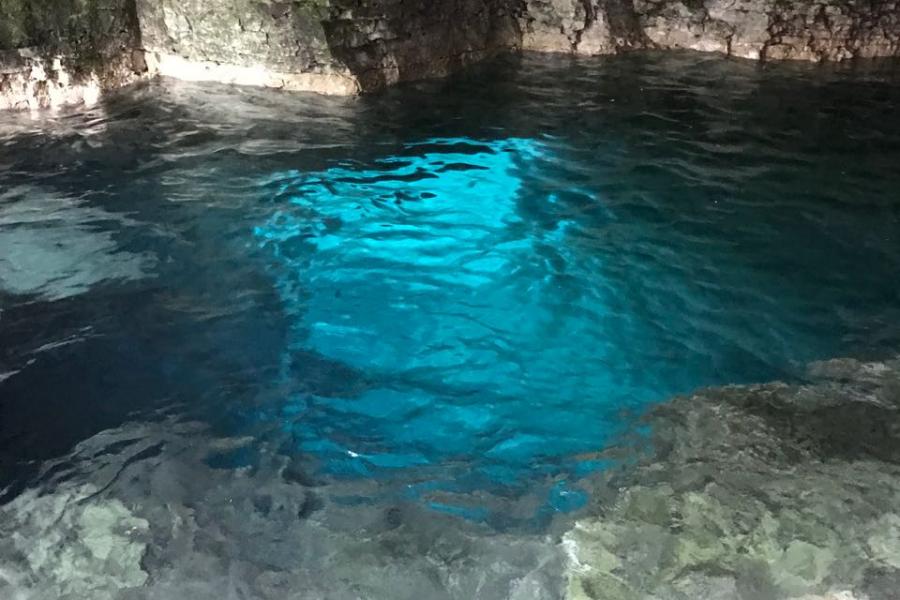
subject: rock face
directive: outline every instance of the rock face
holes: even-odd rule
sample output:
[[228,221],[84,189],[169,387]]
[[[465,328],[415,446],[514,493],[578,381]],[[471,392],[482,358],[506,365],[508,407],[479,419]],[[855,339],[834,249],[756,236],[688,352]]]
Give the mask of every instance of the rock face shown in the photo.
[[377,2],[362,0],[333,0],[332,15],[324,24],[332,51],[358,78],[363,90],[377,89],[400,81],[445,75],[462,66],[486,58],[501,51],[518,48],[519,34],[510,3],[506,0],[444,0],[440,2],[384,0]]
[[91,598],[97,600],[118,598],[124,589],[142,586],[148,579],[140,564],[145,552],[148,533],[148,521],[134,516],[119,500],[100,500],[97,496],[99,489],[90,486],[64,488],[54,494],[42,495],[31,492],[24,494],[0,509],[0,591],[4,597],[25,600],[45,598]]
[[900,55],[900,4],[895,0],[443,0],[225,0],[212,4],[199,0],[63,0],[0,0],[0,50],[14,51],[0,58],[0,108],[35,108],[93,99],[101,90],[116,87],[148,74],[339,94],[376,90],[401,81],[444,75],[466,64],[514,49],[598,56],[638,48],[676,48],[713,52],[753,59],[839,60]]
[[161,74],[190,79],[212,79],[336,93],[374,90],[399,81],[445,75],[456,68],[517,45],[518,37],[514,19],[504,0],[448,0],[440,3],[348,0],[305,0],[297,2],[251,2],[247,0],[225,0],[213,8],[201,0],[137,0],[142,42]]
[[795,0],[788,2],[777,0],[635,0],[634,7],[640,17],[642,30],[651,42],[662,48],[682,48],[723,53],[745,58],[762,59],[841,60],[858,57],[900,56],[900,4],[892,0],[856,1],[824,0]]
[[138,52],[138,29],[132,0],[86,0],[79,2],[60,0],[0,0],[0,109],[36,109],[84,102],[92,105],[103,89],[112,89],[136,80],[147,72],[142,53]]
[[649,418],[654,452],[644,463],[601,485],[592,517],[582,518],[564,538],[569,556],[569,599],[637,600],[647,598],[683,599],[832,598],[892,600],[900,585],[900,361],[866,364],[847,359],[812,365],[810,385],[799,386],[773,384],[713,389],[660,406]]
[[136,0],[136,10],[140,25],[141,43],[152,69],[163,75],[190,80],[207,80],[328,93],[347,94],[359,91],[356,81],[347,68],[332,55],[322,24],[330,15],[329,5],[321,0],[308,0],[297,2],[254,2],[246,0],[223,0],[214,4],[200,0]]
[[719,53],[753,59],[841,60],[859,57],[900,56],[900,4],[892,0],[879,0],[874,2],[831,0],[524,0],[519,13],[523,48],[541,51],[567,52],[586,55],[608,54],[631,48],[687,49]]
[[646,40],[642,32],[631,0],[525,0],[518,14],[522,38],[521,47],[526,50],[569,53],[584,55],[598,55],[611,54],[621,50],[646,46]]

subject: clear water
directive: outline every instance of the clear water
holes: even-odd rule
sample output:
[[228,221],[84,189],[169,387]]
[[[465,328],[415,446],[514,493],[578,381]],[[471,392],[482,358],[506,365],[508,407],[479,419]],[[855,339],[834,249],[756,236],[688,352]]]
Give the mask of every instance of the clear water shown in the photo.
[[248,435],[255,441],[236,450],[209,450],[208,466],[226,470],[257,466],[263,453],[275,451],[312,478],[381,482],[348,500],[374,503],[398,494],[432,509],[488,521],[496,511],[477,500],[486,492],[511,501],[541,485],[535,514],[576,509],[586,501],[578,479],[605,465],[595,453],[631,427],[643,408],[704,385],[797,378],[809,360],[838,356],[881,357],[900,349],[900,70],[892,63],[836,68],[790,65],[768,66],[676,53],[573,62],[550,58],[505,59],[448,81],[405,86],[374,97],[341,99],[172,83],[123,96],[97,109],[36,117],[0,115],[0,487],[13,497],[53,458],[102,430],[130,421],[201,420],[223,435]]

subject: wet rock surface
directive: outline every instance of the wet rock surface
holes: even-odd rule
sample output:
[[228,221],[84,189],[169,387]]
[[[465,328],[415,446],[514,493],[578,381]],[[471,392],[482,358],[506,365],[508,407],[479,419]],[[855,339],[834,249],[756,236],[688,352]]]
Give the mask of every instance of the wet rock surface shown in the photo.
[[[437,3],[420,0],[262,0],[228,0],[211,5],[199,0],[116,0],[106,4],[93,0],[67,18],[55,17],[54,0],[45,0],[32,8],[18,0],[7,0],[0,9],[8,18],[0,28],[0,48],[18,52],[0,58],[0,108],[37,108],[90,101],[102,91],[130,83],[146,73],[192,80],[205,80],[335,94],[377,90],[398,82],[446,75],[470,63],[515,49],[597,56],[640,48],[689,49],[755,59],[792,59],[816,61],[900,55],[900,8],[894,0],[863,2],[839,0],[450,0]],[[36,62],[20,52],[33,47],[45,60]],[[53,65],[59,59],[70,65],[65,69]]]
[[834,61],[862,57],[897,56],[900,51],[900,5],[893,1],[863,2],[848,2],[833,0],[801,0],[790,2],[771,0],[703,0],[695,2],[661,0],[636,0],[634,6],[640,17],[642,29],[651,42],[663,48],[681,48],[719,52],[749,59],[794,59],[816,61],[829,60]]
[[681,598],[866,598],[882,600],[896,599],[900,560],[900,362],[862,363],[849,359],[812,364],[808,385],[769,384],[712,389],[662,405],[648,417],[653,445],[652,457],[599,485],[592,517],[580,519],[562,541],[569,554],[569,597],[594,599]]
[[148,579],[140,564],[146,548],[148,522],[133,515],[120,500],[103,498],[96,486],[63,486],[53,494],[42,494],[32,489],[0,509],[0,593],[7,598],[85,598],[100,599],[117,597],[122,590],[143,585]]
[[332,5],[331,16],[324,24],[332,52],[358,77],[362,90],[372,90],[401,81],[446,75],[461,67],[494,55],[499,52],[516,48],[519,44],[519,35],[513,9],[506,0],[446,0],[442,2],[402,1],[367,2],[362,0],[336,0]]
[[[179,2],[168,0],[157,2],[137,0],[143,47],[158,58],[162,73],[182,77],[187,70],[185,63],[207,65],[212,72],[218,64],[273,73],[264,82],[270,87],[292,87],[293,79],[303,73],[323,76],[308,82],[309,90],[342,93],[375,90],[400,81],[445,75],[464,65],[515,47],[519,41],[512,13],[505,0],[452,0],[440,3],[383,1],[379,2],[306,0],[301,2],[255,2],[230,0],[213,8],[200,1]],[[343,87],[330,83],[324,76],[343,78]],[[173,65],[172,56],[183,62]]]
[[162,75],[191,80],[212,80],[297,90],[344,94],[357,92],[357,86],[346,66],[335,58],[329,47],[323,24],[330,14],[329,3],[318,0],[308,0],[301,2],[252,2],[245,0],[229,0],[211,5],[200,0],[176,1],[136,0],[136,11],[140,26],[142,49],[147,53],[150,66]]
[[569,53],[581,55],[598,55],[613,54],[623,50],[646,47],[648,41],[641,30],[633,4],[630,0],[526,0],[519,14],[520,29],[522,33],[522,49],[535,51]]
[[[661,405],[647,418],[653,447],[642,457],[625,445],[601,453],[616,466],[594,480],[592,506],[563,534],[504,530],[424,508],[376,481],[324,480],[293,459],[265,451],[246,461],[253,437],[213,437],[206,426],[167,419],[109,430],[81,443],[70,456],[47,464],[36,482],[0,508],[0,592],[11,598],[221,598],[233,594],[256,598],[337,598],[698,599],[895,600],[900,579],[900,362],[874,363],[841,360],[812,364],[809,384],[772,384],[711,389]],[[362,499],[393,494],[395,502],[371,504]],[[484,495],[478,502],[501,502]]]
[[0,110],[33,110],[80,104],[95,105],[103,91],[118,88],[140,80],[146,73],[146,66],[140,53],[133,55],[129,53],[108,57],[99,67],[80,67],[64,56],[56,55],[47,56],[39,50],[32,48],[25,48],[17,50],[0,51]]
[[53,598],[166,599],[189,597],[200,600],[238,597],[281,600],[299,598],[484,599],[508,598],[531,600],[558,598],[562,587],[562,553],[549,536],[502,534],[480,524],[424,509],[396,494],[393,503],[376,505],[364,498],[389,493],[378,481],[323,481],[281,455],[264,453],[246,466],[239,465],[254,438],[218,438],[204,426],[167,420],[156,424],[131,425],[101,433],[80,444],[69,458],[49,464],[37,483],[0,508],[0,596],[20,600]]
[[128,0],[87,0],[80,2],[69,2],[62,0],[3,0],[0,4],[0,109],[39,109],[83,103],[93,105],[103,90],[116,88],[138,80],[147,73],[142,55],[136,51],[139,33],[132,2]]
[[836,0],[800,0],[789,2],[770,0],[526,0],[519,14],[523,48],[527,49],[591,55],[610,54],[633,48],[674,48],[719,53],[750,59],[793,59],[815,61],[837,61],[854,58],[896,56],[900,51],[900,10],[895,2],[847,2]]

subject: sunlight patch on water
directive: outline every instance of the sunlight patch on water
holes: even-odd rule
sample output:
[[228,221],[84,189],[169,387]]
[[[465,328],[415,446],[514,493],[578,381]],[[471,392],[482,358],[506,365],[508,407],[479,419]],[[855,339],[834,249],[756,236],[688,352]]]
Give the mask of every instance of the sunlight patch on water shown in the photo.
[[294,351],[311,350],[366,373],[374,384],[355,397],[297,399],[289,411],[299,449],[327,456],[329,471],[366,476],[384,469],[429,464],[462,457],[479,461],[475,476],[510,484],[527,468],[593,447],[619,427],[610,414],[652,399],[655,392],[625,378],[616,364],[622,352],[609,333],[620,319],[609,310],[602,288],[593,285],[602,271],[600,259],[567,246],[567,230],[578,225],[570,219],[547,220],[521,201],[549,153],[543,144],[525,138],[486,142],[464,139],[435,139],[405,147],[402,153],[367,165],[345,164],[322,172],[278,174],[270,183],[279,206],[272,218],[255,232],[261,246],[271,252],[278,289],[294,324],[290,342]]

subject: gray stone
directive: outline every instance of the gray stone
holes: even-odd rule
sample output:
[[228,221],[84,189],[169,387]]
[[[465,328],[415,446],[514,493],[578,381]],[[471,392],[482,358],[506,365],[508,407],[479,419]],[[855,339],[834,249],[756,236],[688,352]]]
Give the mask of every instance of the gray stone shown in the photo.
[[118,598],[123,589],[140,587],[146,583],[147,575],[140,566],[145,551],[149,525],[146,520],[136,517],[119,500],[102,498],[97,487],[86,485],[78,487],[69,486],[46,495],[28,491],[0,509],[0,591],[5,596],[24,600],[50,598],[64,600],[89,598],[97,600]]
[[900,569],[900,419],[900,362],[870,363],[842,360],[811,365],[808,385],[772,384],[711,389],[661,405],[648,418],[651,450],[641,464],[609,481],[598,481],[592,515],[579,520],[562,542],[569,556],[569,598],[684,599],[717,596],[742,600],[802,598],[865,598]]
[[[20,52],[0,57],[0,108],[38,108],[94,100],[99,93],[153,74],[192,79],[340,94],[374,91],[398,82],[444,75],[498,53],[517,49],[583,55],[601,55],[642,48],[690,49],[753,59],[835,60],[900,55],[900,11],[896,0],[857,2],[830,0],[442,0],[223,0],[212,5],[202,0],[89,0],[52,7],[54,0],[37,3],[3,0],[0,6],[6,20],[0,21],[0,48]],[[34,43],[33,59],[20,53]],[[69,25],[58,27],[60,18]]]

